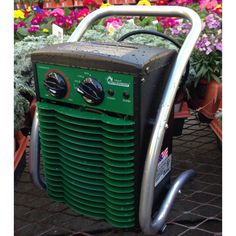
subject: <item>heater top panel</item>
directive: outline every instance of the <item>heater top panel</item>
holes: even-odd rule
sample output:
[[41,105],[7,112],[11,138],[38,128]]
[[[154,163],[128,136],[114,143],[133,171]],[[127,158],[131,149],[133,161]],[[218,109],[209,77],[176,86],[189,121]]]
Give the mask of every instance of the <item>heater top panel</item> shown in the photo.
[[171,59],[176,56],[176,51],[167,49],[148,46],[122,43],[107,43],[85,42],[75,42],[73,43],[64,43],[51,46],[41,49],[38,51],[33,53],[31,58],[33,62],[37,62],[67,66],[85,68],[96,69],[115,72],[132,74],[136,74],[141,72],[145,72],[146,68],[149,67],[149,71],[153,69],[157,69],[170,63]]

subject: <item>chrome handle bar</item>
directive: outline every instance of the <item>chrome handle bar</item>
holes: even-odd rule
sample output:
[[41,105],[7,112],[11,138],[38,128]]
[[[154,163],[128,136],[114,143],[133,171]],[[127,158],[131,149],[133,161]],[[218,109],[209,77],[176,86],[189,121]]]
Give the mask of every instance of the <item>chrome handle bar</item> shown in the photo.
[[[187,18],[192,23],[192,27],[185,40],[179,52],[167,82],[157,114],[152,134],[147,153],[144,169],[141,188],[139,210],[139,223],[144,233],[149,234],[157,233],[163,226],[178,191],[182,187],[185,182],[193,176],[193,171],[191,170],[182,173],[177,179],[169,191],[156,217],[152,220],[152,213],[155,183],[155,177],[160,153],[165,131],[168,127],[167,123],[174,101],[182,75],[197,40],[201,32],[201,21],[197,13],[191,9],[185,7],[175,6],[110,6],[105,8],[97,10],[91,13],[83,19],[74,31],[68,40],[68,42],[75,42],[81,39],[85,32],[92,23],[99,19],[109,16],[119,15],[120,16],[159,16],[180,17]],[[35,170],[31,170],[39,186],[43,187],[42,181],[37,178],[41,178],[35,174]],[[30,146],[37,145],[35,142]]]

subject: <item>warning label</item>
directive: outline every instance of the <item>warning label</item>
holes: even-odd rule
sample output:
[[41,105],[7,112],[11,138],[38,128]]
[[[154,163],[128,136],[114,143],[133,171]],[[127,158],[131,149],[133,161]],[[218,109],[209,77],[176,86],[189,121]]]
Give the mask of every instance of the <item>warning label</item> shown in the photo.
[[168,148],[167,148],[160,154],[159,159],[159,161],[158,165],[157,170],[155,181],[155,187],[161,182],[166,175],[170,172],[171,168],[172,154],[168,155]]

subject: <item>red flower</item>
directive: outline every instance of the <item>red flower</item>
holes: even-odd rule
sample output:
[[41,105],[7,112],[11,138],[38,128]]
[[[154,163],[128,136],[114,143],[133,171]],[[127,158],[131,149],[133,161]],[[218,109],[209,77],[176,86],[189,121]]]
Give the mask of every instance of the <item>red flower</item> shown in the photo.
[[169,17],[167,18],[162,18],[161,20],[162,26],[163,28],[167,28],[172,27],[178,24],[179,24],[178,19],[174,17]]
[[34,25],[38,25],[44,22],[44,19],[46,16],[42,14],[38,13],[34,15],[36,16],[31,20],[31,24]]
[[167,0],[157,0],[156,3],[156,5],[167,5]]
[[79,22],[86,16],[91,12],[88,8],[84,8],[80,10],[79,10],[76,12],[74,12],[75,19],[78,23]]
[[121,18],[117,18],[113,17],[115,18],[110,18],[106,20],[104,24],[105,24],[106,27],[107,25],[107,24],[115,22],[116,23],[122,25],[123,24],[121,20],[119,19]]
[[29,34],[30,33],[34,33],[40,29],[41,28],[37,25],[34,25],[32,26],[28,29]]
[[97,1],[93,0],[83,0],[83,6],[90,6],[99,7],[100,5],[95,2]]
[[18,22],[17,26],[20,27],[28,28],[27,27],[27,26],[25,22]]

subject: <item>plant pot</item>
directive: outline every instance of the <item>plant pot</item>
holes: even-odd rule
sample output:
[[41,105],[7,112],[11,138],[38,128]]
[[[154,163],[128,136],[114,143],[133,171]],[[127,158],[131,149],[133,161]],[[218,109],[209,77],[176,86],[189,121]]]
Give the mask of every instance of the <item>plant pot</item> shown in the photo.
[[22,8],[22,3],[18,2],[19,3],[15,3],[15,7],[17,10],[21,10]]
[[73,0],[59,0],[59,3],[56,4],[56,7],[59,8],[69,7],[73,7],[74,5],[72,1]]
[[82,7],[83,5],[83,0],[74,0],[73,3],[74,7]]
[[23,2],[23,5],[26,10],[30,5],[28,2]]
[[56,8],[56,2],[53,0],[49,0],[51,1],[44,1],[43,5],[43,9],[51,9]]
[[215,114],[219,107],[220,103],[222,100],[222,81],[219,85],[216,81],[212,80],[208,85],[204,99],[200,100],[199,106],[200,107],[196,110],[200,113],[205,117],[209,119],[213,119],[215,118]]
[[39,3],[38,2],[34,2],[29,5],[33,6],[39,6]]
[[29,139],[29,137],[24,135],[23,134],[21,131],[18,131],[15,135],[14,139],[15,141],[15,145],[14,162],[14,170],[15,172],[19,164],[20,163],[26,149]]
[[[210,123],[209,125],[213,131],[216,135],[219,141],[222,142],[222,121],[220,119],[214,118]],[[222,99],[219,104],[218,110],[222,110]]]
[[200,106],[200,102],[205,96],[208,84],[207,80],[201,79],[198,84],[197,87],[193,87],[195,86],[192,84],[187,87],[188,91],[189,91],[190,97],[188,100],[188,105],[191,109],[195,110]]
[[112,5],[123,5],[136,4],[136,1],[134,0],[108,0],[108,3]]
[[222,142],[222,125],[221,121],[215,118],[215,119],[212,120],[209,125],[213,131],[216,135],[218,139]]
[[191,116],[191,115],[188,105],[186,101],[183,101],[181,105],[181,107],[180,111],[174,112],[174,121],[173,136],[178,136],[182,135],[183,128],[185,119]]

